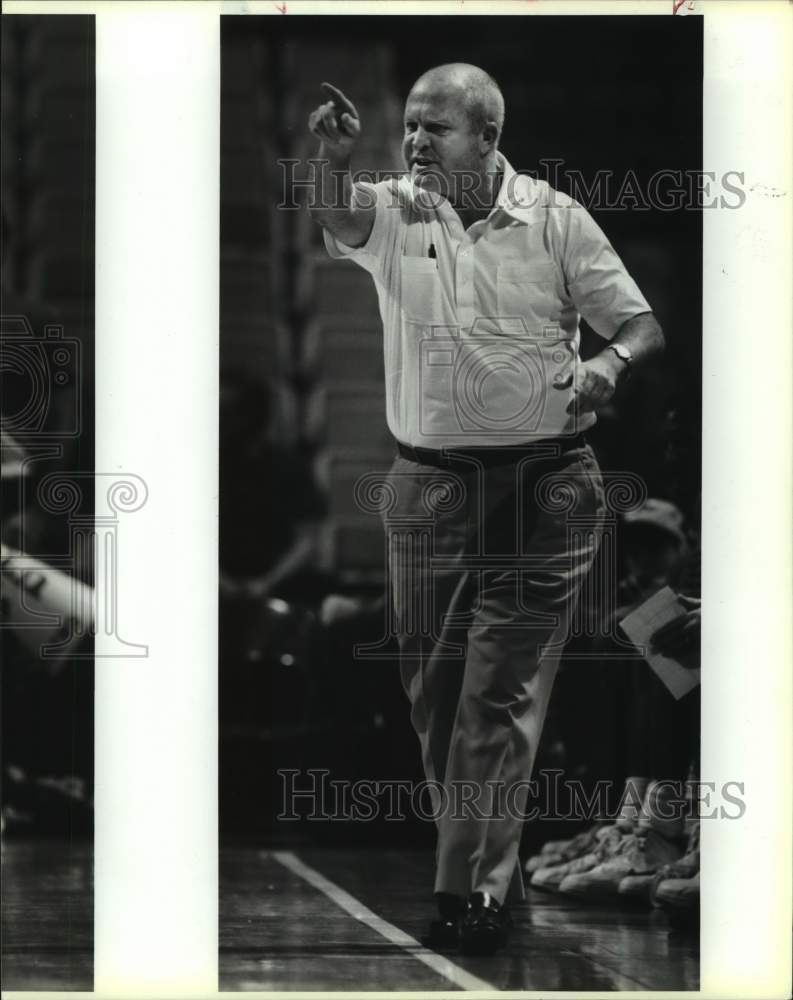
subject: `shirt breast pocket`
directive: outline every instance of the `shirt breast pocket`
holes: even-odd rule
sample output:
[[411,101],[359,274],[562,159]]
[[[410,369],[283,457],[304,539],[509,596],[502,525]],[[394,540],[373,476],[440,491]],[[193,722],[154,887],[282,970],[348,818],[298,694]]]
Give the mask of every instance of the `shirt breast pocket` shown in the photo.
[[524,319],[529,333],[539,335],[544,327],[558,322],[560,311],[560,302],[556,287],[557,269],[553,261],[548,260],[535,263],[504,263],[499,266],[497,274],[497,290],[499,311],[502,316],[520,317]]
[[432,258],[403,256],[401,260],[401,307],[406,319],[421,324],[443,323],[443,316],[441,280],[436,260]]

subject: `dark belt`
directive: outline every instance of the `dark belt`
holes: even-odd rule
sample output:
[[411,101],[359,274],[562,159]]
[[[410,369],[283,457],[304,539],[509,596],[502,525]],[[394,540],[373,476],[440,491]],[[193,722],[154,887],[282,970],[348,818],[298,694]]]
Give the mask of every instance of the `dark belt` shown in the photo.
[[402,457],[418,464],[447,468],[466,465],[470,468],[470,460],[474,460],[486,468],[518,462],[524,458],[535,456],[537,460],[547,459],[552,461],[565,452],[585,447],[588,443],[585,434],[582,432],[573,436],[541,439],[509,446],[464,448],[449,448],[438,450],[410,446],[397,441],[398,452]]

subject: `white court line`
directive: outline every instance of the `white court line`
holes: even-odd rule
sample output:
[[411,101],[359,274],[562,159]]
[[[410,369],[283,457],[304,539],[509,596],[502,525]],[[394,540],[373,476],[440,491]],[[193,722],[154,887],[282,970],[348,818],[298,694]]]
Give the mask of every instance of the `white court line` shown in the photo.
[[412,957],[423,963],[458,987],[468,991],[497,991],[497,987],[469,973],[446,958],[421,945],[416,939],[379,916],[347,892],[301,861],[293,852],[285,851],[263,852],[265,856],[273,858],[323,893],[337,905],[357,920],[371,928],[393,944],[410,951]]

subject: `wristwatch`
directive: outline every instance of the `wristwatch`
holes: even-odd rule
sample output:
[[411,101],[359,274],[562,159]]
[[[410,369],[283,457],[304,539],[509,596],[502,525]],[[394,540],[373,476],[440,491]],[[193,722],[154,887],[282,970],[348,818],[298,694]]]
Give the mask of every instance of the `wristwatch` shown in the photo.
[[625,364],[627,368],[630,368],[633,358],[632,351],[622,344],[616,343],[618,344],[609,344],[608,348],[614,351],[614,352]]

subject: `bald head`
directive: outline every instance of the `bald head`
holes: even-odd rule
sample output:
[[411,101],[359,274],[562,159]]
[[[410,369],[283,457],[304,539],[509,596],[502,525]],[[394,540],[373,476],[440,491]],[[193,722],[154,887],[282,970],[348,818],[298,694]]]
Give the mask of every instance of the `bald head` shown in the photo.
[[494,123],[500,136],[504,124],[505,110],[503,95],[494,79],[480,67],[466,63],[449,63],[432,68],[418,78],[411,91],[411,96],[430,94],[439,98],[457,103],[465,109],[471,124],[472,131],[479,134],[488,123]]
[[466,63],[454,63],[435,67],[422,75],[413,86],[405,104],[402,152],[412,180],[421,188],[441,194],[470,221],[490,208],[494,202],[498,173],[498,144],[504,119],[504,101],[498,86],[489,75],[480,68]]

